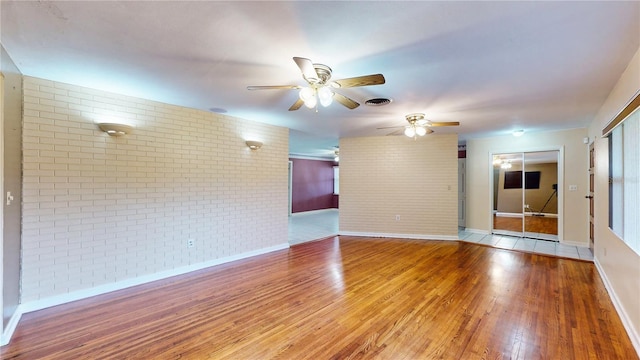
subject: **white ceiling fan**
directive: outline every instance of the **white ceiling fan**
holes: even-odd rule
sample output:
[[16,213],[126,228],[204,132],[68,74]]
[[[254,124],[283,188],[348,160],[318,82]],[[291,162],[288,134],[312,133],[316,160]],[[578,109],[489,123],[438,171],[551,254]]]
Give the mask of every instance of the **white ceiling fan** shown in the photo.
[[325,107],[329,106],[334,99],[349,109],[356,109],[360,104],[354,100],[335,91],[337,89],[384,84],[386,80],[382,74],[375,74],[335,80],[331,80],[332,69],[324,64],[317,64],[306,58],[294,57],[293,60],[301,70],[303,78],[309,86],[289,85],[259,86],[247,86],[248,90],[290,89],[300,90],[299,94],[299,98],[289,109],[289,111],[298,110],[303,104],[310,109],[317,108],[318,103]]

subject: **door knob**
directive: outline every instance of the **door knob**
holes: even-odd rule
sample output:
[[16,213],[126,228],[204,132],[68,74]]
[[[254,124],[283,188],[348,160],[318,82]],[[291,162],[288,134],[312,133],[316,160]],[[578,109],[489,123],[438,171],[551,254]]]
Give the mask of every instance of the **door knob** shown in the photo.
[[588,195],[586,196],[585,197],[585,198],[590,199],[594,198],[592,197],[594,196]]

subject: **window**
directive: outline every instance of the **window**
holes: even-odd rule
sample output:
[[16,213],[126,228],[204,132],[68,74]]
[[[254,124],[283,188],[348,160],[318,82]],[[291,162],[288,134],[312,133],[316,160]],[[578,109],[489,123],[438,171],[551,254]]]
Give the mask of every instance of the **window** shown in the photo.
[[635,111],[609,133],[608,137],[609,141],[609,226],[613,232],[626,242],[634,250],[640,254],[640,210],[638,206],[640,202],[640,111]]
[[338,166],[334,166],[333,169],[334,174],[333,185],[334,191],[332,192],[336,195],[340,194],[339,193],[339,168]]

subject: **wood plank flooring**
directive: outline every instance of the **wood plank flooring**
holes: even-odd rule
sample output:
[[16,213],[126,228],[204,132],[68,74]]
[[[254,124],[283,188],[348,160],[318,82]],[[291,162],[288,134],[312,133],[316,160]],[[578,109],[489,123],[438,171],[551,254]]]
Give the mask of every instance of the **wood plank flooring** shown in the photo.
[[498,249],[463,242],[365,238],[342,236],[295,246],[290,249],[222,265],[192,273],[24,315],[10,344],[0,349],[2,359],[371,359],[636,359],[638,358],[592,263]]

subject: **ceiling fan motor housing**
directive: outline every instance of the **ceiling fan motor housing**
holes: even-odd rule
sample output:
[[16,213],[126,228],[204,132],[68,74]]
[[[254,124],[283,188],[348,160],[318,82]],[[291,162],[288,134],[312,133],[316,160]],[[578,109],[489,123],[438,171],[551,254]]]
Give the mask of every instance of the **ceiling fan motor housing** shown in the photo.
[[412,113],[414,114],[410,114],[406,115],[406,120],[412,125],[417,123],[417,124],[421,125],[422,120],[424,120],[425,114],[423,113]]
[[304,79],[312,86],[321,86],[326,84],[330,80],[332,73],[332,69],[324,64],[315,64],[314,62],[313,66],[318,77],[316,78],[309,78],[303,75]]

